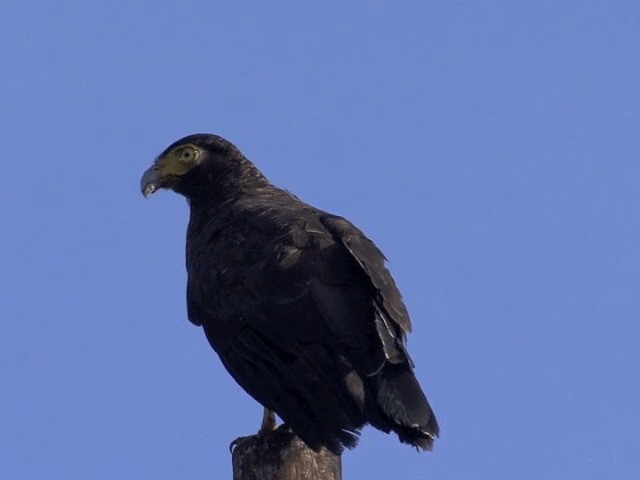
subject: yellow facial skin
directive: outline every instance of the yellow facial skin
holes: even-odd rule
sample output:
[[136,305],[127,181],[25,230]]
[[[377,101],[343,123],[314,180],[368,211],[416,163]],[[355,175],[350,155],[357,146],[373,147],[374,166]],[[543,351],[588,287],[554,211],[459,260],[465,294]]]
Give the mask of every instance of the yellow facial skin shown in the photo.
[[203,150],[196,146],[191,144],[187,144],[178,146],[163,156],[157,159],[155,163],[144,173],[141,179],[141,191],[145,197],[152,194],[165,186],[188,172],[199,163],[203,156]]

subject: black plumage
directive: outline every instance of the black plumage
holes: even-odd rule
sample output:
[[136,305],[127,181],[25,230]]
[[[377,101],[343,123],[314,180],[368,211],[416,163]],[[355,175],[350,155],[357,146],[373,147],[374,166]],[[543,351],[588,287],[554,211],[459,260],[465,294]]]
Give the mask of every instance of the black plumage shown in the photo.
[[187,300],[189,321],[203,327],[206,337],[233,378],[257,401],[280,416],[306,444],[317,451],[322,445],[337,453],[356,444],[361,427],[368,423],[385,432],[396,432],[401,441],[428,450],[439,433],[438,423],[415,377],[404,337],[411,329],[410,318],[380,249],[348,220],[316,209],[288,192],[272,185],[233,144],[216,135],[199,134],[186,137],[168,147],[141,179],[145,195],[165,186],[187,197],[191,209],[187,235],[186,260],[188,275]]

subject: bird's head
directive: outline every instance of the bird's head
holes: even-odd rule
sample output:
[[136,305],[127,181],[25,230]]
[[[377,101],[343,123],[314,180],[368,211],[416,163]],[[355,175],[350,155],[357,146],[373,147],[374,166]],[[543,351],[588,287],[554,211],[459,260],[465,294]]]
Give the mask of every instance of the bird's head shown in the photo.
[[192,200],[205,196],[220,195],[227,186],[236,190],[243,185],[259,179],[267,181],[249,160],[229,141],[217,135],[209,134],[193,134],[174,142],[161,153],[150,168],[145,171],[141,179],[141,190],[145,198],[163,188],[170,189]]

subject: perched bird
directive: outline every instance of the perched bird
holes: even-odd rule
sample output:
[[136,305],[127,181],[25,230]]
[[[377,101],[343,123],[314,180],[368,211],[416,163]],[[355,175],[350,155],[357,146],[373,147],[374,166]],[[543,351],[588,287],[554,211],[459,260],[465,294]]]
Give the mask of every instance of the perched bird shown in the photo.
[[395,432],[401,441],[429,451],[439,433],[437,420],[413,372],[413,364],[406,347],[406,336],[412,326],[401,296],[385,264],[384,254],[357,228],[347,220],[310,206],[290,193],[273,185],[231,142],[212,134],[193,134],[175,142],[162,152],[140,180],[145,197],[164,187],[185,196],[191,208],[186,245],[188,319],[204,329],[206,337],[230,374],[247,393],[266,408],[261,432],[275,427],[274,412],[311,448],[317,451],[323,446],[337,454],[356,445],[361,428],[368,423],[385,432]]

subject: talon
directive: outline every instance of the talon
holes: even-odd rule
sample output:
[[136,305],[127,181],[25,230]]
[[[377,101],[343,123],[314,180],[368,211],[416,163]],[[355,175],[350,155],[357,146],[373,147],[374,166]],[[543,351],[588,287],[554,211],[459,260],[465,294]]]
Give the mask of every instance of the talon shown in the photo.
[[238,445],[238,444],[251,437],[247,436],[241,436],[232,441],[229,446],[229,450],[232,455],[234,450]]

